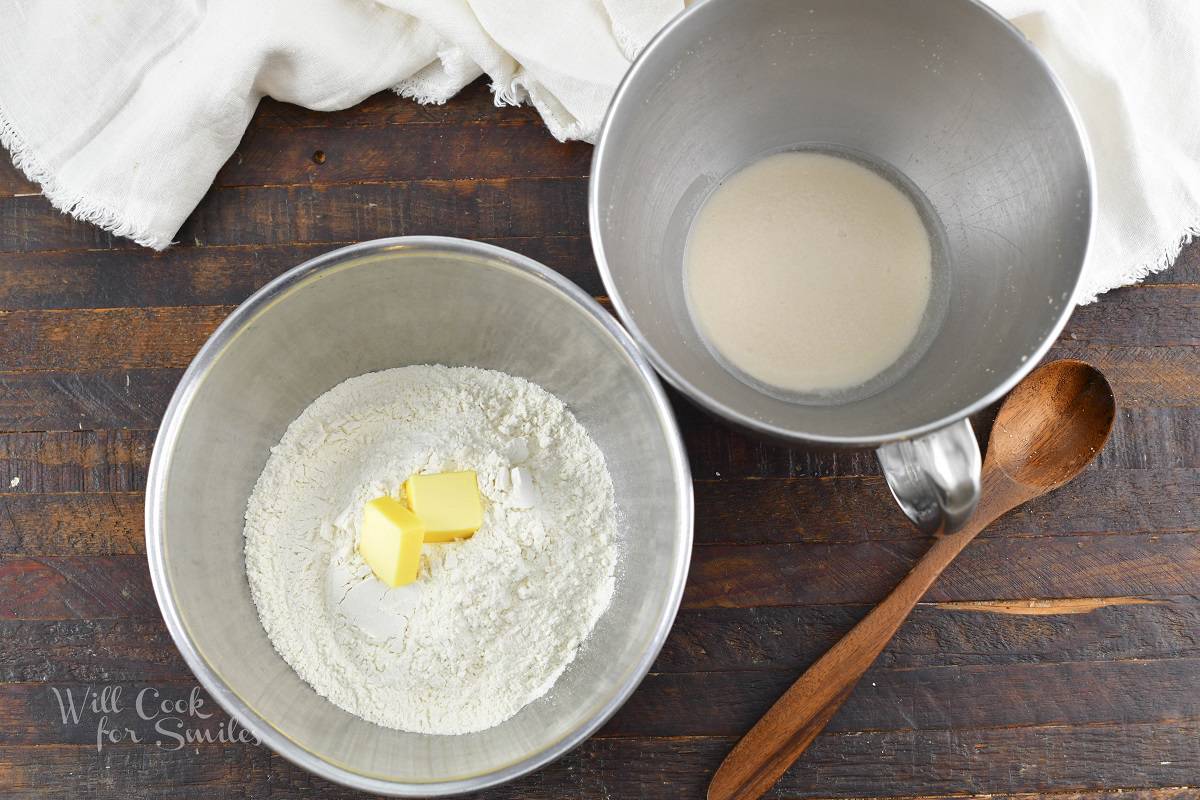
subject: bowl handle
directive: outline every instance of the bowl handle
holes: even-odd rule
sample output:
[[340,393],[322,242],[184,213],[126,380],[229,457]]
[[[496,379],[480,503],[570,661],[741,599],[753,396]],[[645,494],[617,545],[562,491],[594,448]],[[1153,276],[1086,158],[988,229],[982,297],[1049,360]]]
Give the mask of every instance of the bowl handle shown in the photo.
[[893,496],[906,514],[921,530],[931,533],[950,533],[962,526],[974,511],[980,496],[981,457],[978,444],[969,421],[965,419],[916,439],[894,442],[878,447],[877,454]]

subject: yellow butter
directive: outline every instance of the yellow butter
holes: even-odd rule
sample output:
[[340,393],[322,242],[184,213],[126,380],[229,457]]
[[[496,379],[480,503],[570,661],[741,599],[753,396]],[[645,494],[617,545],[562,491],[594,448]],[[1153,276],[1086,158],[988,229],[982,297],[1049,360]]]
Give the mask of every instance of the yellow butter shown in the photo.
[[425,527],[421,519],[402,504],[390,497],[384,496],[368,502],[363,508],[363,522],[358,545],[358,550],[377,577],[392,588],[415,581],[419,571],[421,547],[425,537]]
[[455,472],[412,476],[403,484],[408,506],[425,524],[425,542],[446,542],[469,537],[482,525],[482,507],[479,495],[477,477],[474,471]]

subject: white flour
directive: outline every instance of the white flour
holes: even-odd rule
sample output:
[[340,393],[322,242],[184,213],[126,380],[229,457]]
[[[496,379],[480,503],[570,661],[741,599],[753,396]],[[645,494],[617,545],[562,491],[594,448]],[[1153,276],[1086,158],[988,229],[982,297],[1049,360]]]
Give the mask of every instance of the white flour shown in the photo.
[[[245,531],[247,576],[263,625],[278,652],[313,689],[344,709],[383,726],[424,733],[459,734],[494,727],[549,690],[607,606],[613,593],[617,527],[612,483],[601,451],[560,401],[536,385],[502,373],[471,368],[412,366],[351,378],[320,397],[293,422],[273,451],[248,502]],[[355,548],[363,503],[385,493],[400,499],[402,482],[413,473],[475,469],[485,501],[483,527],[468,541],[424,545],[417,583],[391,590],[375,579]]]

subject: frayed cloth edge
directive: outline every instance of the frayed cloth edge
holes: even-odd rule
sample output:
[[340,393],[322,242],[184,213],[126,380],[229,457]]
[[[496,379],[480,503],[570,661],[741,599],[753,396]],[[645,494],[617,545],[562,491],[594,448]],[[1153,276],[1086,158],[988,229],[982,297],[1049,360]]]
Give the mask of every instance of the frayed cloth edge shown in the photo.
[[40,186],[43,194],[55,208],[76,219],[96,225],[116,236],[130,239],[140,245],[161,251],[171,245],[171,238],[150,233],[146,228],[127,219],[124,215],[101,203],[95,202],[82,193],[73,190],[63,185],[51,170],[47,168],[29,145],[2,104],[0,104],[0,143],[10,154],[12,162],[27,178]]
[[1187,227],[1173,244],[1164,246],[1157,255],[1148,261],[1132,269],[1122,272],[1116,284],[1097,291],[1086,297],[1076,299],[1076,305],[1087,305],[1097,301],[1100,296],[1115,289],[1141,283],[1149,276],[1169,269],[1177,262],[1182,250],[1200,234],[1200,222]]

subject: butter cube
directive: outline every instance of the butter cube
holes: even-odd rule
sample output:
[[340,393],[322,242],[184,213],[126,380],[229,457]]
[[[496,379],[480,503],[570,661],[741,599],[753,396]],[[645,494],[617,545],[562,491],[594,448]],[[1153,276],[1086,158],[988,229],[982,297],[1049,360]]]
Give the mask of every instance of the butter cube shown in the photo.
[[412,476],[403,484],[408,506],[425,524],[425,542],[447,542],[462,538],[469,538],[482,525],[482,507],[479,495],[477,476],[474,471],[455,472]]
[[402,504],[390,497],[384,496],[368,502],[363,508],[363,522],[358,544],[358,550],[379,580],[392,587],[408,584],[416,580],[419,571],[421,547],[425,537],[425,528],[420,518]]

